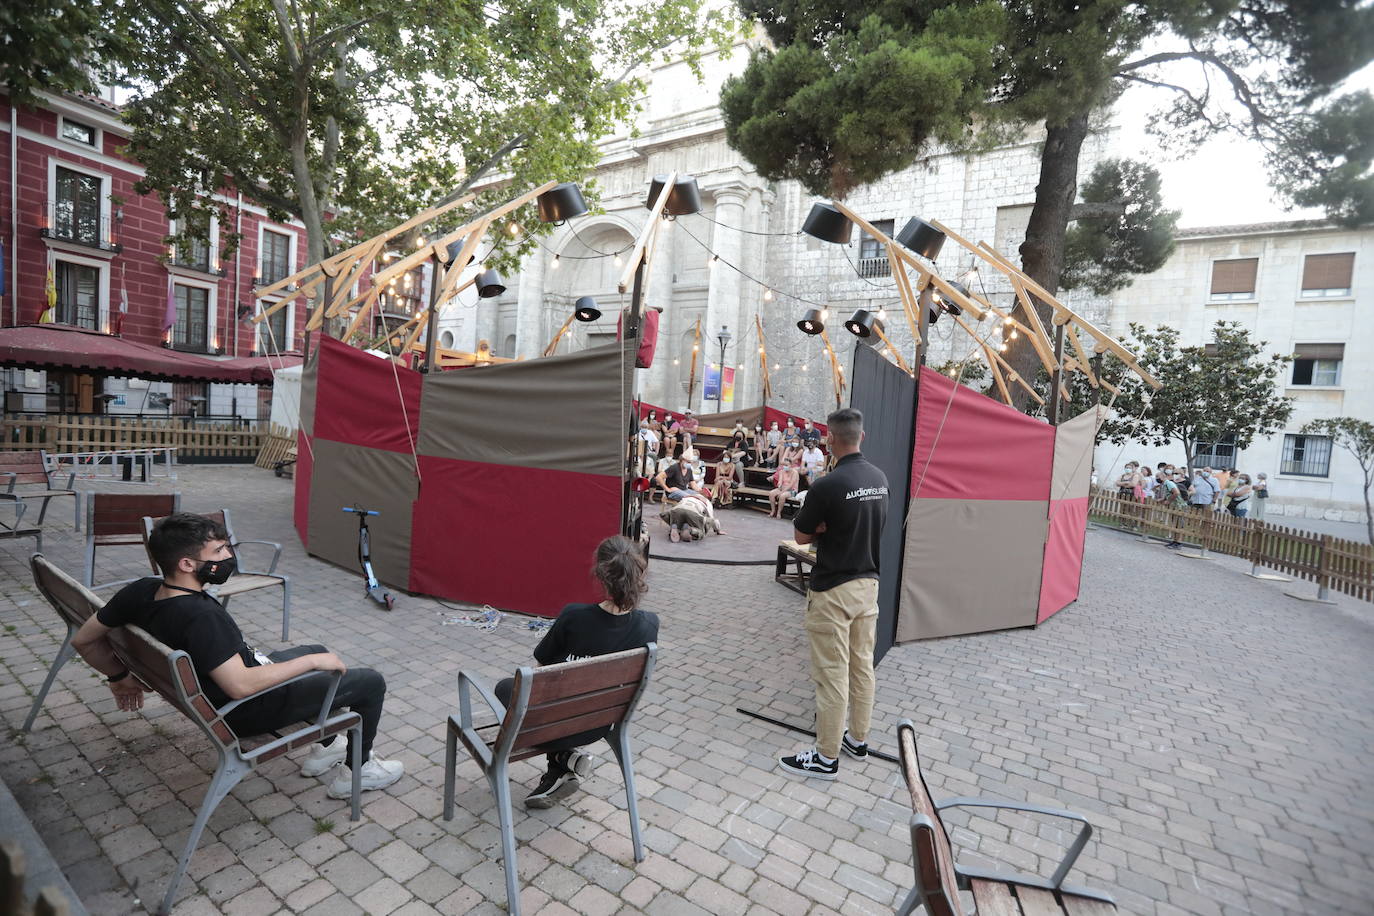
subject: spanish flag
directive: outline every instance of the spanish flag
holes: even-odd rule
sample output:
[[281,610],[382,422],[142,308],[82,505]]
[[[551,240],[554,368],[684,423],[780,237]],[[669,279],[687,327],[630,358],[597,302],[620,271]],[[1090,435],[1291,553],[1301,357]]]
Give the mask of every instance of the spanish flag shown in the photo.
[[54,311],[57,300],[57,292],[55,282],[55,261],[50,252],[49,254],[45,285],[45,304],[38,317],[38,323],[55,323]]

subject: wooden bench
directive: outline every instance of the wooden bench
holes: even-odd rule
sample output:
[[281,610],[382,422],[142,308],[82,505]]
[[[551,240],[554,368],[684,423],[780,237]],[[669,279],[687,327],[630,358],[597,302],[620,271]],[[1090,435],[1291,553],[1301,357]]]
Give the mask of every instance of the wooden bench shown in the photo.
[[[780,541],[777,554],[775,580],[786,587],[803,595],[807,594],[810,572],[816,561],[816,554],[809,548],[789,539]],[[789,564],[794,564],[796,570],[788,571]]]
[[[330,713],[342,672],[309,672],[215,709],[203,692],[190,657],[183,650],[172,650],[135,625],[111,629],[109,638],[119,659],[136,679],[156,692],[194,724],[208,737],[218,753],[218,763],[157,913],[168,913],[204,828],[219,803],[244,778],[263,763],[343,732],[352,732],[352,787],[350,820],[360,821],[362,723],[360,714],[351,711]],[[235,708],[310,677],[327,677],[332,679],[317,718],[281,735],[262,736],[266,741],[248,750],[242,742],[260,736],[238,736],[224,718]],[[38,587],[66,621],[87,618],[104,604],[98,597],[39,554],[30,560]]]
[[30,501],[42,500],[42,504],[36,523],[41,526],[44,521],[49,503],[53,498],[72,496],[74,505],[74,528],[80,528],[80,501],[74,487],[75,471],[68,476],[65,487],[54,487],[46,453],[41,450],[24,450],[20,451],[0,451],[0,482],[4,483],[5,489],[0,494],[0,498],[15,503],[16,511],[16,529]]
[[[971,891],[978,916],[1105,916],[1116,912],[1114,901],[1105,893],[1062,883],[1092,834],[1092,827],[1082,816],[1066,810],[1016,802],[973,798],[953,798],[937,803],[932,800],[920,768],[913,722],[904,719],[897,728],[902,772],[911,796],[913,814],[910,823],[915,884],[898,909],[899,916],[906,916],[923,905],[928,916],[964,916],[958,891]],[[1051,878],[1044,878],[961,867],[956,863],[940,812],[955,807],[997,808],[1069,819],[1082,825]]]
[[[496,800],[500,825],[509,914],[518,916],[520,909],[515,840],[508,771],[508,763],[545,754],[547,744],[605,726],[612,729],[606,739],[619,762],[624,780],[635,862],[644,861],[628,725],[654,669],[657,646],[652,642],[646,647],[538,668],[522,667],[516,671],[509,710],[483,682],[459,671],[459,716],[448,717],[443,818],[451,821],[454,811],[458,740],[462,742],[488,780]],[[499,720],[487,726],[474,726],[471,695],[474,689]],[[488,740],[479,732],[498,729]]]

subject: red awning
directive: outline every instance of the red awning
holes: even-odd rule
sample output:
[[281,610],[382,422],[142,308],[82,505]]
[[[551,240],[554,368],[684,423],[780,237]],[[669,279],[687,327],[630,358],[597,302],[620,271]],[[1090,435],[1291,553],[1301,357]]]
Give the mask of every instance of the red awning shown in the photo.
[[7,367],[49,370],[74,370],[98,375],[170,381],[202,381],[267,385],[273,382],[273,369],[300,362],[299,356],[220,359],[172,350],[75,327],[45,324],[0,329],[0,365]]

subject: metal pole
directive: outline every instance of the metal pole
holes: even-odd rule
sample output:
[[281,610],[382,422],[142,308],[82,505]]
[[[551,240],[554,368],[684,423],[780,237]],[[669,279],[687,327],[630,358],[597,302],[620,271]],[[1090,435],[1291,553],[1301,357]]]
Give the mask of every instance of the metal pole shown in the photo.
[[421,371],[425,373],[431,372],[435,364],[437,339],[437,304],[441,282],[440,269],[441,265],[437,257],[431,256],[430,261],[432,265],[430,299],[428,309],[428,324],[426,330],[426,347],[425,362]]
[[[629,316],[625,324],[624,342],[638,341],[642,311],[644,258],[641,252],[634,275]],[[638,542],[640,524],[639,497],[631,489],[630,474],[626,474],[623,482],[624,494],[622,501],[621,534]],[[636,439],[638,430],[638,410],[627,413],[624,441],[628,443]],[[630,398],[632,403],[638,401],[637,378],[632,367],[630,373]],[[632,453],[627,447],[626,455],[631,457]]]
[[717,414],[723,411],[724,364],[726,345],[726,341],[722,339],[720,343],[720,360],[718,364]]

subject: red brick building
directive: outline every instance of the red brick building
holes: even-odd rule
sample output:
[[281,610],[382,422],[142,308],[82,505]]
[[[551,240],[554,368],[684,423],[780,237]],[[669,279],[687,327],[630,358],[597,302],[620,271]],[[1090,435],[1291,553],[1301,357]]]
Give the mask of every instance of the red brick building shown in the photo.
[[[229,225],[212,224],[210,244],[169,249],[166,239],[173,230],[161,201],[154,195],[137,195],[132,187],[144,170],[119,152],[129,136],[113,104],[91,96],[44,96],[39,108],[14,106],[0,93],[0,237],[4,244],[4,293],[0,327],[34,324],[47,306],[47,276],[51,268],[58,301],[51,320],[191,353],[240,357],[300,350],[306,310],[295,302],[272,317],[275,347],[264,324],[246,322],[258,307],[251,290],[291,274],[306,262],[305,227],[269,220],[265,209],[233,191],[224,195]],[[163,409],[148,410],[149,392],[174,397],[166,412],[258,416],[258,396],[252,386],[199,383],[139,383],[69,372],[5,369],[6,409],[159,414]],[[243,239],[232,256],[221,258],[220,233],[239,232]],[[176,316],[171,328],[164,331],[170,300]]]

